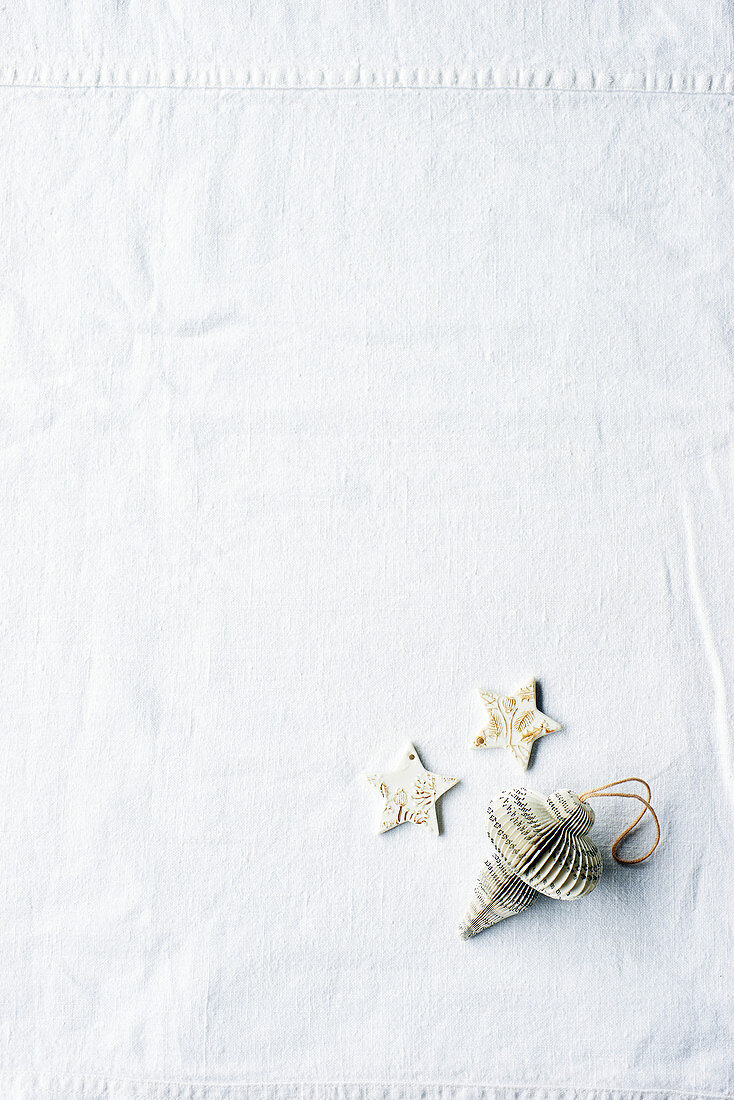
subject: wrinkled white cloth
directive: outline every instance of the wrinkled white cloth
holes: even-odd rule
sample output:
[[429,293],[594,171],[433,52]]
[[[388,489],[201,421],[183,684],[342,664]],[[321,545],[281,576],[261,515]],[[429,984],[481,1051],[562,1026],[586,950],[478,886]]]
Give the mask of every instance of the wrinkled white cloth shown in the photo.
[[[0,67],[0,486],[0,700],[0,1095],[11,1100],[668,1100],[732,1096],[732,701],[734,697],[734,274],[732,5],[728,2],[513,4],[318,3],[49,5],[32,0],[3,9]],[[602,883],[586,900],[539,904],[466,943],[456,932],[487,850],[486,804],[504,786],[584,789],[632,774],[649,779],[664,835],[652,860],[634,869],[611,863],[608,847],[630,816],[629,802],[599,800],[594,834],[606,854]],[[462,779],[442,800],[439,839],[409,824],[375,837],[376,797],[359,776],[387,766],[411,739],[428,769]],[[564,728],[539,742],[525,775],[505,752],[471,750],[479,687],[507,691],[537,675],[544,710]],[[648,828],[627,849],[645,850]]]

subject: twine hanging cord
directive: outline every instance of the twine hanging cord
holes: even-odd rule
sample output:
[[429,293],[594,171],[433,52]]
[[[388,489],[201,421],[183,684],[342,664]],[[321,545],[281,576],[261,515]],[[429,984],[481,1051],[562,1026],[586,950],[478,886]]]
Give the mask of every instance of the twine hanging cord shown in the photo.
[[[593,797],[616,797],[634,799],[643,804],[643,809],[636,819],[619,835],[612,845],[611,854],[618,863],[626,865],[638,864],[646,860],[654,851],[660,840],[660,825],[656,814],[651,804],[651,789],[645,781],[636,777],[628,778],[612,782],[583,793],[578,797],[582,802]],[[621,858],[617,853],[620,844],[637,825],[649,810],[654,821],[656,830],[656,838],[651,848],[642,856],[632,859]],[[617,791],[610,791],[609,788],[619,786],[630,782],[639,783],[645,788],[647,795],[647,801],[640,794]]]

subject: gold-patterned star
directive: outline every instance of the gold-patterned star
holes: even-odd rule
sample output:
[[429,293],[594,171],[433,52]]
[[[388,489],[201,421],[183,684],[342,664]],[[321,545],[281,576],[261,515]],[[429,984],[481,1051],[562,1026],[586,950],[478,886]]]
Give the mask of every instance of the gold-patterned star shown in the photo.
[[509,750],[523,769],[527,768],[533,744],[538,738],[561,729],[561,725],[539,711],[536,705],[536,689],[535,680],[531,680],[514,694],[505,696],[485,691],[479,691],[488,713],[488,724],[473,738],[474,747],[502,747]]
[[380,792],[383,802],[377,832],[382,833],[406,821],[425,826],[433,835],[438,835],[439,831],[436,809],[436,801],[459,781],[455,778],[440,776],[427,771],[421,763],[414,745],[408,743],[400,759],[392,770],[368,775],[367,781]]

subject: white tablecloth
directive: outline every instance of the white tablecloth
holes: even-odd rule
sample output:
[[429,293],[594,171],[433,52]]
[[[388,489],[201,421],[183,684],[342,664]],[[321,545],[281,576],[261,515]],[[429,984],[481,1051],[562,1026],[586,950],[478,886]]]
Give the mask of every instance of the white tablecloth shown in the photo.
[[[729,2],[517,4],[323,2],[56,4],[30,0],[3,9],[0,67],[1,640],[0,869],[0,1095],[11,1100],[669,1100],[732,1095],[732,724],[734,623],[734,288],[732,7]],[[585,789],[633,773],[650,779],[664,837],[650,863],[625,869],[609,861],[609,844],[629,815],[627,802],[598,802],[594,834],[606,853],[601,886],[577,904],[545,902],[465,943],[456,931],[487,849],[485,806],[505,786]],[[443,800],[439,840],[411,825],[374,836],[375,798],[359,776],[385,765],[412,739],[430,770],[462,778]],[[544,708],[564,729],[539,743],[525,777],[506,753],[472,751],[477,687],[508,690],[537,675]]]

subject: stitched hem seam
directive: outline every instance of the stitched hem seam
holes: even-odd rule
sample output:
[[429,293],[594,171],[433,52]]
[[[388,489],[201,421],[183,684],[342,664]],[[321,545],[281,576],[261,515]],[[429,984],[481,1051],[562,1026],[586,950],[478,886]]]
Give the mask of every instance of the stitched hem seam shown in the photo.
[[434,89],[673,93],[686,94],[734,94],[734,72],[711,72],[684,70],[637,69],[621,72],[599,70],[591,68],[527,68],[511,66],[378,67],[358,66],[340,68],[256,67],[210,67],[125,65],[76,67],[62,64],[47,65],[0,65],[0,87],[79,88],[250,89],[279,90],[340,89]]
[[725,1094],[659,1089],[576,1088],[569,1086],[494,1086],[447,1084],[310,1083],[248,1084],[187,1081],[139,1080],[93,1076],[62,1075],[51,1076],[19,1072],[0,1075],[8,1100],[726,1100]]

